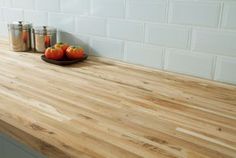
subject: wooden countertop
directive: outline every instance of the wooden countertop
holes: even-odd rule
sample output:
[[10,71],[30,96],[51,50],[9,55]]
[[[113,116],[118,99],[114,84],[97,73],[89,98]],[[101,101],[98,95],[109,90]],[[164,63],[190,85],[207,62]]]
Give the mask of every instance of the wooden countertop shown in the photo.
[[90,58],[86,62],[65,67],[51,65],[41,61],[39,54],[9,52],[7,43],[1,42],[0,49],[0,131],[9,135],[51,158],[179,158],[236,158],[236,90],[235,86],[164,72],[100,58]]

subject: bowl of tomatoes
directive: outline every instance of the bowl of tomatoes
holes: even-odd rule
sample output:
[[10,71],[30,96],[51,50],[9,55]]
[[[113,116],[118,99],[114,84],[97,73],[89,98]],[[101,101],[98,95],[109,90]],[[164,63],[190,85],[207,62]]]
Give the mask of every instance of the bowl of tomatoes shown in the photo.
[[44,55],[41,56],[41,59],[46,62],[53,64],[60,65],[68,65],[73,64],[79,62],[81,62],[87,59],[88,57],[88,56],[85,52],[83,48],[78,46],[70,46],[69,44],[63,43],[58,43],[51,47],[47,48],[45,51]]

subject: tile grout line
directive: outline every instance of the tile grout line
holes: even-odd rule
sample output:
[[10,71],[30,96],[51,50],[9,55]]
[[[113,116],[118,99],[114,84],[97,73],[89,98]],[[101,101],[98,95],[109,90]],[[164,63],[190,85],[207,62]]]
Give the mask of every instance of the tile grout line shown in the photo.
[[166,23],[169,24],[170,22],[170,0],[167,0],[166,5],[166,16],[165,14],[166,18]]
[[127,18],[127,5],[128,1],[127,3],[128,0],[124,0],[124,13],[123,17],[125,21]]
[[168,49],[164,47],[162,51],[162,70],[165,70],[167,65],[166,66],[167,62],[167,54],[166,49]]
[[216,72],[217,64],[218,56],[217,55],[213,57],[213,61],[212,66],[211,76],[212,78],[210,79],[215,80],[216,80]]
[[187,49],[191,50],[189,51],[192,52],[193,51],[192,47],[192,43],[193,31],[193,27],[190,27],[189,29],[188,42]]
[[224,2],[221,2],[220,5],[220,9],[219,16],[218,21],[219,19],[218,24],[218,29],[221,29],[222,25],[223,15],[224,6]]

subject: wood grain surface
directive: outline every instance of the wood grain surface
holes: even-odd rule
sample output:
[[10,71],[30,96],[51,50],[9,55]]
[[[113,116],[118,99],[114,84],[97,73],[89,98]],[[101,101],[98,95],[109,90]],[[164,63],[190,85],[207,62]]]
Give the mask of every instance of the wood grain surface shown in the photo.
[[236,86],[219,83],[160,71],[106,59],[91,57],[83,63],[64,67],[48,64],[40,59],[41,54],[27,53],[19,53],[8,51],[8,42],[1,42],[0,49],[0,132],[7,134],[42,153],[50,158],[236,158]]

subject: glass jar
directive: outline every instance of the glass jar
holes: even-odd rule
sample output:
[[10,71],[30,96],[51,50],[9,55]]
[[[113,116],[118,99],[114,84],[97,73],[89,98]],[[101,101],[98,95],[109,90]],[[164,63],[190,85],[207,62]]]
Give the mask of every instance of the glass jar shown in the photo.
[[8,30],[10,46],[11,50],[18,52],[23,52],[32,50],[31,49],[31,34],[32,24],[27,22],[20,21],[16,21],[18,22],[15,22],[8,24]]
[[57,41],[57,30],[54,28],[46,26],[41,26],[37,27],[34,27],[32,31],[33,40],[32,44],[33,43],[32,47],[35,52],[39,52],[43,53],[47,48],[53,46]]

